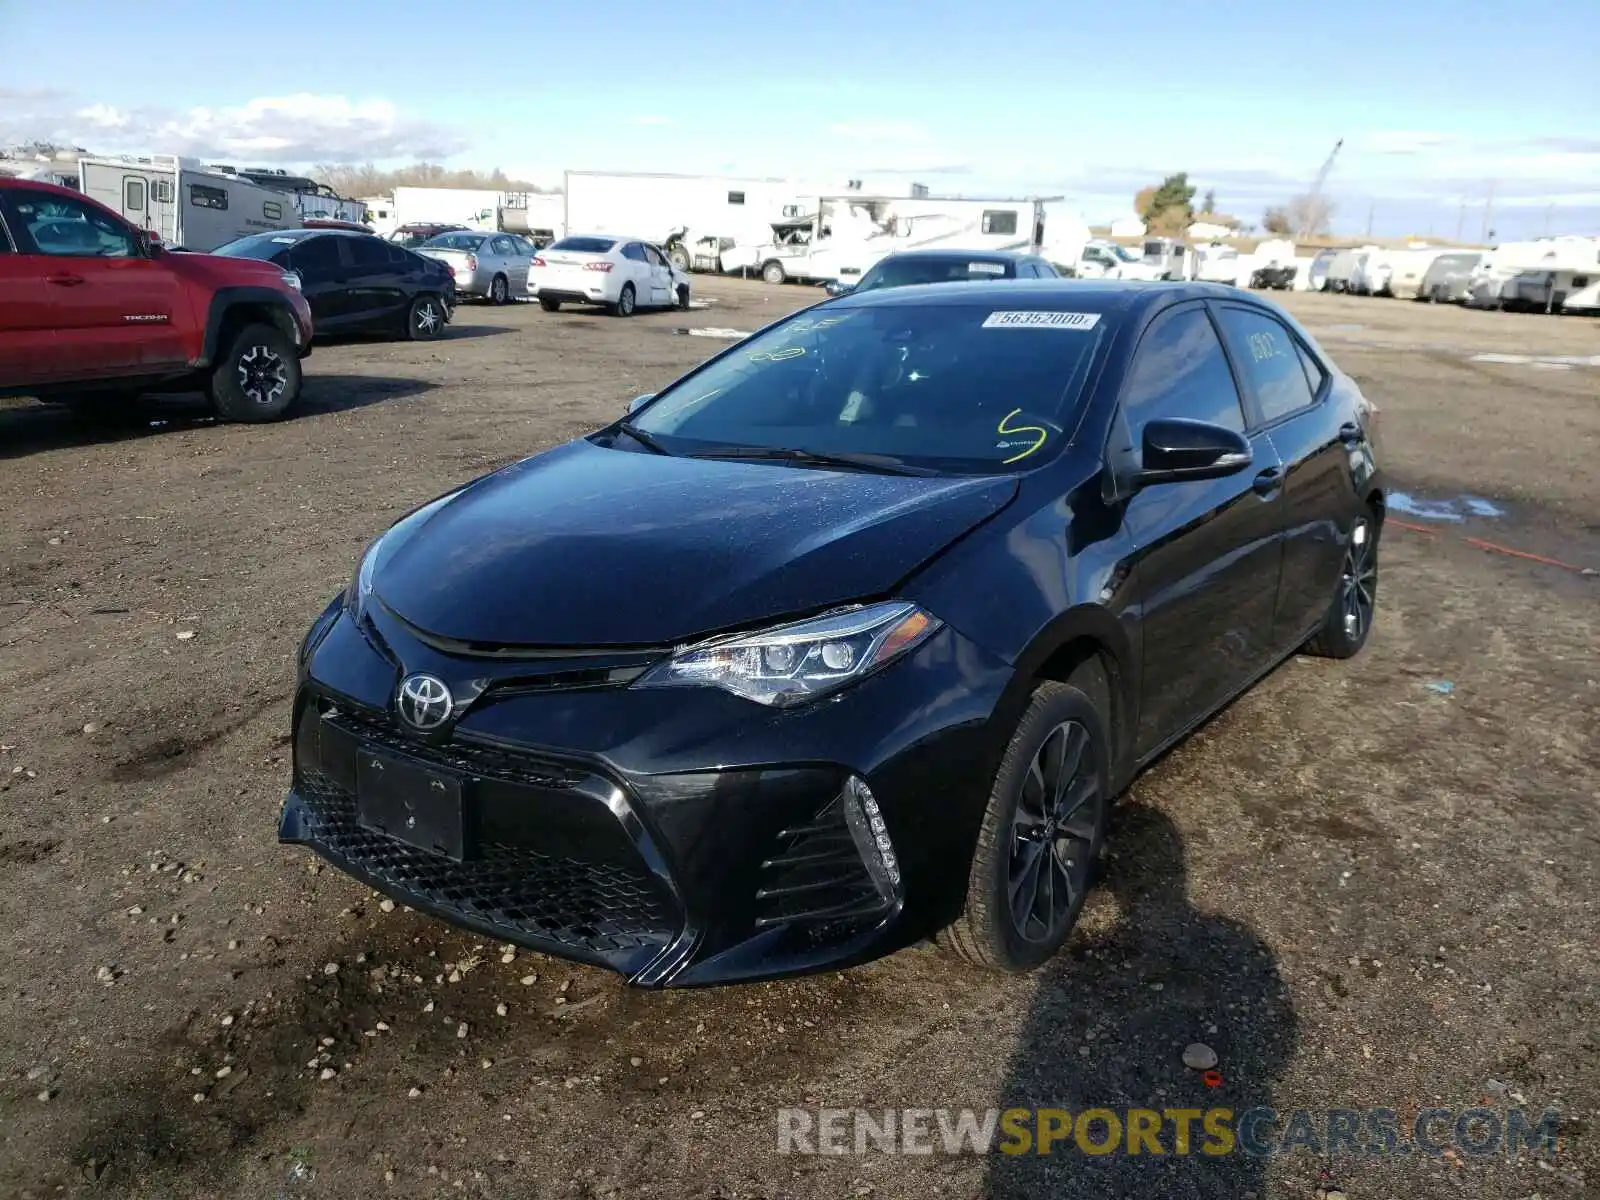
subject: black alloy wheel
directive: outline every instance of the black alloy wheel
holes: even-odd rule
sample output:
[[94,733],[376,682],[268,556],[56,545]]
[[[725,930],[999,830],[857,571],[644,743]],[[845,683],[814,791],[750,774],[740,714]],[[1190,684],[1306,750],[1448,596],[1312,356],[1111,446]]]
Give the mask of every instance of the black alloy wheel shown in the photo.
[[1335,596],[1322,626],[1306,646],[1307,651],[1314,655],[1339,659],[1353,657],[1364,645],[1374,624],[1378,585],[1378,547],[1380,526],[1370,509],[1368,514],[1358,518],[1353,525],[1341,568]]
[[1081,722],[1067,721],[1054,727],[1036,753],[1025,775],[1012,820],[1013,839],[1008,879],[1008,895],[1012,924],[1025,941],[1058,946],[1072,924],[1086,893],[1102,818],[1103,799],[1089,734]]
[[410,310],[408,322],[408,336],[413,340],[429,340],[441,336],[447,319],[442,302],[430,295],[423,295],[414,300]]

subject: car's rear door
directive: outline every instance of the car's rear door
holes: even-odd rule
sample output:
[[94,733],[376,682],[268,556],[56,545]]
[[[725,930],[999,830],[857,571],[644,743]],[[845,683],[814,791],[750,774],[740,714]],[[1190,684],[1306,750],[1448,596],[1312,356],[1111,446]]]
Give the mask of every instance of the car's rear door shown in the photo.
[[35,256],[19,254],[7,234],[4,211],[4,196],[0,193],[0,389],[42,383],[58,377],[62,370],[59,345],[45,301],[45,288],[42,264]]
[[182,332],[180,284],[167,262],[144,251],[139,234],[123,220],[85,198],[19,190],[9,194],[8,225],[24,257],[32,257],[43,279],[45,303],[67,377],[88,380],[182,370],[188,358]]
[[1285,537],[1283,569],[1276,608],[1274,641],[1281,652],[1294,648],[1322,621],[1335,597],[1348,536],[1359,506],[1351,460],[1367,436],[1355,413],[1332,401],[1333,376],[1285,323],[1255,305],[1229,302],[1212,304],[1242,381],[1253,425],[1269,436],[1283,461],[1285,477]]
[[376,239],[365,235],[338,238],[344,244],[351,261],[347,276],[348,286],[348,315],[352,325],[380,324],[393,321],[402,302],[402,289],[397,268],[383,244]]
[[[1134,587],[1142,617],[1142,664],[1136,751],[1142,756],[1177,735],[1230,698],[1269,666],[1274,656],[1272,628],[1282,553],[1283,501],[1281,462],[1270,438],[1259,433],[1249,437],[1253,463],[1242,472],[1214,480],[1152,485],[1137,491],[1127,503],[1123,524],[1136,552]],[[1246,433],[1246,415],[1230,364],[1204,304],[1196,300],[1161,312],[1144,332],[1124,382],[1113,439],[1123,439],[1138,452],[1145,423],[1158,417],[1201,420]]]

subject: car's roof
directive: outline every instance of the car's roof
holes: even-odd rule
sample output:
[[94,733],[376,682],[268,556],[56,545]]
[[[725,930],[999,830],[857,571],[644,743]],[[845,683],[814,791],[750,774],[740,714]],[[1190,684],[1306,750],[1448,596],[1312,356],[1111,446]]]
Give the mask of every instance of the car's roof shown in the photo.
[[913,258],[933,260],[990,261],[1015,261],[1040,257],[1028,251],[1012,250],[965,250],[950,248],[930,248],[910,249],[892,252],[886,259],[908,259]]
[[21,190],[34,190],[51,194],[81,199],[85,199],[84,192],[41,180],[27,179],[15,176],[0,174],[0,188],[13,188]]
[[1057,279],[1039,280],[972,281],[955,284],[946,283],[920,284],[850,293],[827,302],[832,307],[936,305],[949,306],[992,303],[1011,311],[1030,303],[1041,311],[1086,311],[1106,313],[1138,310],[1181,299],[1249,299],[1249,294],[1221,284],[1177,282]]

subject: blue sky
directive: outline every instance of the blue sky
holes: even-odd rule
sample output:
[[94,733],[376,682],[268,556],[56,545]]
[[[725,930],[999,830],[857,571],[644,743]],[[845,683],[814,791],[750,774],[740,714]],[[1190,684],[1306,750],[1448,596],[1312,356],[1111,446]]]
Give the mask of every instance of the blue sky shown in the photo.
[[433,159],[557,182],[564,167],[784,175],[833,184],[852,177],[919,179],[940,192],[1067,193],[1092,220],[1125,212],[1137,187],[1180,169],[1246,222],[1308,184],[1337,137],[1347,141],[1329,183],[1341,232],[1409,233],[1479,235],[1490,184],[1496,193],[1491,224],[1501,238],[1600,230],[1600,2],[1577,0],[1514,6],[1477,0],[1341,0],[1340,4],[1183,4],[948,3],[944,0],[810,0],[798,5],[615,2],[601,6],[486,0],[462,9],[459,32],[436,4],[336,5],[280,0],[246,19],[235,5],[179,3],[143,12],[96,0],[73,4],[73,27],[129,30],[146,51],[61,35],[60,8],[0,0],[6,71],[0,82],[0,143],[35,137],[69,139],[95,150],[181,152],[242,165]]

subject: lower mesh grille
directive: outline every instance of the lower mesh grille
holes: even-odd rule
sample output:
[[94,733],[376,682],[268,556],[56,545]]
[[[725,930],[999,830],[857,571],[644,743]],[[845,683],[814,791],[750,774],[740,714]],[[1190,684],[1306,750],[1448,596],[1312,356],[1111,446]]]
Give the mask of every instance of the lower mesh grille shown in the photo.
[[304,806],[308,839],[335,862],[416,899],[417,905],[449,911],[504,932],[508,938],[548,942],[601,958],[634,957],[642,950],[660,949],[671,942],[680,923],[675,902],[664,885],[646,870],[553,857],[526,848],[484,843],[472,859],[460,862],[410,845],[358,823],[353,796],[325,775],[309,774],[301,779],[300,795]]
[[820,932],[834,933],[840,928],[869,923],[889,910],[893,903],[881,895],[863,863],[847,826],[841,802],[837,797],[824,806],[808,824],[780,831],[777,837],[777,852],[762,863],[756,899],[758,928],[788,922],[816,922],[828,927]]

